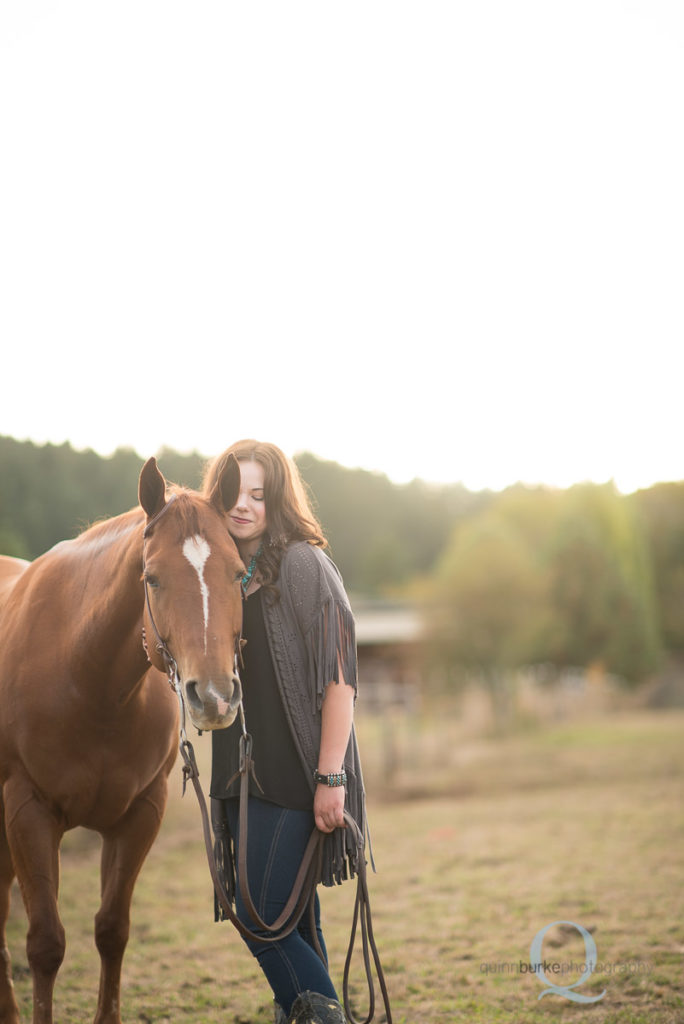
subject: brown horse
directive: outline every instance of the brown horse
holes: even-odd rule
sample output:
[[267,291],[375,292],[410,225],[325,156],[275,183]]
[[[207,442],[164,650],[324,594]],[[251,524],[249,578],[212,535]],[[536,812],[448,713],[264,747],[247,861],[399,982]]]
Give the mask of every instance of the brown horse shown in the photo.
[[[209,499],[179,488],[168,502],[165,481],[152,458],[142,468],[139,484],[140,507],[93,526],[74,540],[61,543],[29,565],[16,559],[0,559],[0,778],[4,824],[0,826],[0,924],[4,962],[0,974],[0,1023],[16,1024],[19,1018],[4,935],[12,879],[16,872],[28,917],[27,955],[33,977],[33,1024],[51,1024],[54,981],[65,951],[64,931],[58,912],[59,847],[64,831],[80,825],[102,834],[101,904],[95,919],[95,939],[102,963],[95,1024],[120,1024],[119,998],[121,966],[129,931],[130,904],[136,878],[159,829],[166,802],[167,778],[176,757],[178,706],[155,642],[158,632],[175,659],[190,717],[198,729],[224,728],[235,719],[240,698],[234,658],[241,626],[240,578],[245,570],[226,527],[225,514],[237,500],[240,476],[238,463],[230,456]],[[143,624],[149,647],[150,667],[142,642]]]

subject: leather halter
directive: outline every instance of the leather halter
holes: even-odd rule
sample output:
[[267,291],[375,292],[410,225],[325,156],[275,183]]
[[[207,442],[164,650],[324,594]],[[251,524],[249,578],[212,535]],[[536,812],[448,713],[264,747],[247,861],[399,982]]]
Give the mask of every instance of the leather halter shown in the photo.
[[[177,677],[177,665],[168,647],[162,637],[156,625],[152,611],[149,595],[149,588],[145,568],[145,543],[153,528],[166,512],[178,495],[172,494],[162,507],[147,523],[143,532],[143,543],[142,574],[146,606],[150,622],[156,638],[156,650],[161,654],[169,674],[169,680],[172,686],[171,672]],[[144,625],[143,628],[143,646],[149,662],[149,654]]]
[[[238,878],[242,899],[255,925],[263,931],[259,934],[249,929],[238,918],[217,867],[207,806],[200,782],[194,749],[186,734],[186,708],[176,661],[159,631],[152,612],[145,569],[144,544],[153,528],[177,497],[173,493],[164,505],[147,524],[143,532],[143,578],[146,609],[156,640],[156,648],[165,663],[169,682],[178,699],[180,714],[180,736],[179,749],[183,762],[182,795],[186,790],[187,780],[191,780],[198,802],[209,869],[217,898],[223,912],[243,937],[266,944],[278,942],[294,931],[308,907],[311,931],[318,953],[325,964],[326,959],[318,941],[314,918],[316,888],[320,874],[325,834],[315,827],[310,837],[288,901],[277,920],[270,926],[262,920],[255,907],[247,882],[248,782],[250,773],[256,779],[252,757],[252,736],[247,732],[242,697],[238,706],[241,725],[239,772],[240,778],[240,796],[239,805],[241,841],[239,851]],[[371,955],[381,991],[387,1024],[392,1024],[391,1008],[383,971],[374,938],[366,871],[364,836],[351,814],[344,810],[345,825],[353,833],[357,847],[357,888],[350,939],[343,975],[343,1000],[345,1013],[350,1024],[370,1024],[375,1015],[375,993],[372,976]],[[364,1021],[358,1022],[351,1009],[349,995],[349,975],[359,922],[361,927],[362,950],[369,997],[369,1011]],[[237,638],[234,659],[234,674],[238,680],[242,637]],[[148,646],[143,625],[143,645],[149,661]]]

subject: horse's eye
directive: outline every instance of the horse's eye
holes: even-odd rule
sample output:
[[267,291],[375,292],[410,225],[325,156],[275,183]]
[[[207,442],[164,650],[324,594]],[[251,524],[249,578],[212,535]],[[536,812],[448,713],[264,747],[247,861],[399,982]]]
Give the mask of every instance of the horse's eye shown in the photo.
[[158,578],[156,576],[146,573],[144,578],[147,585],[152,588],[158,588],[159,584]]
[[235,577],[235,582],[241,582],[242,579],[244,575],[244,572],[245,571],[241,570],[236,572]]

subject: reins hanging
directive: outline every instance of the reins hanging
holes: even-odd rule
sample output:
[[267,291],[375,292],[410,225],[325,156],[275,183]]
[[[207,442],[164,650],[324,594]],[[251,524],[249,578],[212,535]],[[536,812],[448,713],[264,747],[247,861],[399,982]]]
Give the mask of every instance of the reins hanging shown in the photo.
[[[247,752],[241,767],[240,802],[240,818],[241,838],[238,867],[238,877],[243,900],[256,925],[273,934],[265,936],[249,929],[238,919],[217,868],[214,855],[211,830],[206,802],[199,780],[199,772],[191,743],[186,737],[181,739],[180,751],[183,759],[184,790],[187,778],[191,780],[199,804],[208,863],[217,898],[225,915],[244,938],[264,943],[274,943],[288,936],[297,926],[307,906],[312,914],[325,834],[316,828],[312,831],[289,899],[277,921],[270,925],[262,921],[255,908],[246,882],[247,812],[248,778],[252,759]],[[365,862],[363,834],[349,812],[344,810],[345,825],[354,833],[358,849],[357,888],[350,939],[343,974],[343,1000],[345,1012],[350,1024],[371,1024],[375,1014],[375,994],[371,962],[372,958],[382,995],[387,1024],[392,1024],[391,1008],[383,970],[374,937]],[[369,1013],[362,1022],[354,1016],[349,1000],[349,980],[358,924],[361,928],[363,958],[369,996]],[[325,957],[316,938],[317,952],[325,964]],[[182,703],[181,686],[172,684]],[[251,738],[247,732],[247,751],[251,752]],[[315,926],[311,934],[316,935]]]

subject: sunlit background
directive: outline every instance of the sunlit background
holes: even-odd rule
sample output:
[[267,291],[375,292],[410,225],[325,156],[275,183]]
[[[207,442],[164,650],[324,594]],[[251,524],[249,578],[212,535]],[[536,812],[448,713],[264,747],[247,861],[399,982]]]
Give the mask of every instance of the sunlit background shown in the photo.
[[518,480],[559,484],[614,479],[623,491],[683,476],[679,363],[683,328],[684,140],[680,129],[684,74],[684,13],[674,0],[595,0],[579,2],[288,3],[8,1],[0,7],[0,262],[3,389],[0,434],[109,452],[126,445],[146,456],[164,446],[213,454],[241,435],[273,439],[290,454],[305,449],[347,465],[381,470],[396,481],[422,478],[497,489]]

